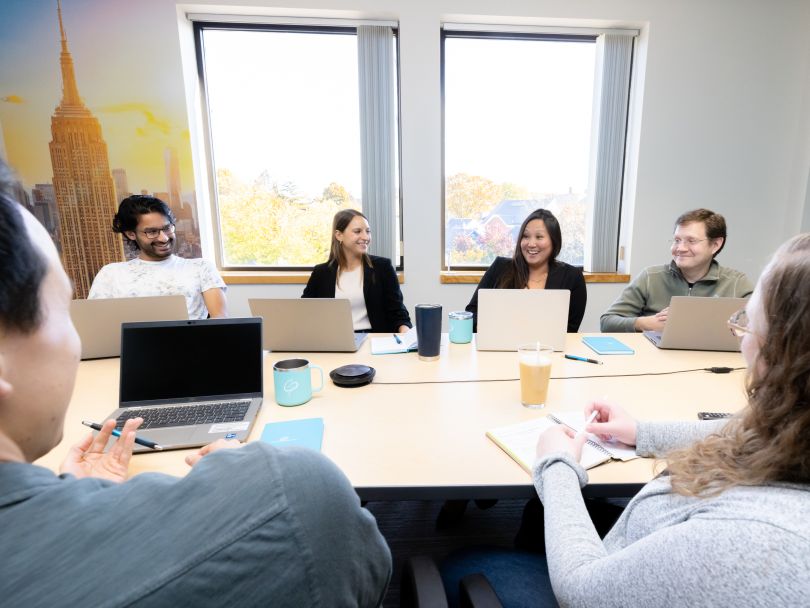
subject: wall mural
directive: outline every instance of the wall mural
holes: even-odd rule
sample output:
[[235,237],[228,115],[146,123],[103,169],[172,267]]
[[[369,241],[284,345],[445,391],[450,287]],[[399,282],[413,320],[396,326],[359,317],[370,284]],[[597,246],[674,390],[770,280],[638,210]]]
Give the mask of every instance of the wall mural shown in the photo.
[[111,0],[5,0],[0,8],[0,154],[17,172],[20,182],[16,198],[41,221],[56,243],[78,299],[86,297],[95,274],[105,264],[126,259],[121,237],[111,231],[111,221],[120,201],[131,194],[152,194],[167,203],[177,217],[177,254],[187,258],[201,256],[198,221],[176,23],[170,19],[155,19],[156,8],[166,8],[166,2]]

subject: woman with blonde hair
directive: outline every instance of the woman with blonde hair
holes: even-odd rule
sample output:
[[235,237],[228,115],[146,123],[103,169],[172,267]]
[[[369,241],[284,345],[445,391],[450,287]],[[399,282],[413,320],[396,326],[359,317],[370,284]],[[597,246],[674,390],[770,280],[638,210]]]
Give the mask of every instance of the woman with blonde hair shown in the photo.
[[741,351],[747,365],[746,389],[747,406],[726,422],[637,422],[616,405],[598,402],[586,406],[586,414],[597,411],[598,420],[586,428],[590,432],[635,446],[639,455],[665,458],[667,468],[635,496],[603,541],[599,538],[584,507],[581,489],[588,475],[578,462],[585,436],[576,438],[560,426],[547,431],[539,438],[533,474],[534,484],[544,506],[546,556],[523,557],[519,567],[495,553],[475,565],[496,580],[496,590],[506,605],[522,605],[522,599],[510,603],[510,597],[529,598],[532,605],[620,606],[791,606],[806,605],[810,596],[810,329],[810,234],[798,235],[782,246],[768,264],[745,308],[728,320],[729,329],[742,340]]
[[302,298],[346,298],[351,304],[354,330],[379,333],[405,332],[412,326],[408,312],[405,307],[397,276],[391,261],[387,258],[370,255],[368,251],[371,240],[371,230],[366,217],[360,212],[353,209],[344,209],[334,214],[329,261],[315,266],[303,293]]

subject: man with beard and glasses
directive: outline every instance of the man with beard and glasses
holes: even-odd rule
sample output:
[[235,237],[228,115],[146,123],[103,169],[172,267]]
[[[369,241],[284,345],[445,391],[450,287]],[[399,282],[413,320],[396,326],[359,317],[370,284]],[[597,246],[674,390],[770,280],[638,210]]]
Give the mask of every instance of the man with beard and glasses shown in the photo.
[[185,297],[190,319],[227,317],[226,285],[211,262],[202,258],[186,259],[173,254],[175,242],[175,218],[168,205],[155,197],[143,195],[133,195],[123,200],[113,220],[113,231],[122,234],[126,246],[138,252],[137,257],[126,262],[114,263],[104,266],[95,277],[88,298],[93,299],[156,296],[181,295]]

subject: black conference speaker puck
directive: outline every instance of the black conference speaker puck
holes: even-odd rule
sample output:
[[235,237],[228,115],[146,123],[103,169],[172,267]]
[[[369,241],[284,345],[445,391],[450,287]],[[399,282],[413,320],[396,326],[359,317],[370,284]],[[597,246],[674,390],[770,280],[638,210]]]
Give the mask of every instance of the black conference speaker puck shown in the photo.
[[365,365],[357,364],[351,364],[336,368],[329,373],[329,375],[335,385],[343,387],[357,387],[366,385],[372,382],[376,371],[374,368]]

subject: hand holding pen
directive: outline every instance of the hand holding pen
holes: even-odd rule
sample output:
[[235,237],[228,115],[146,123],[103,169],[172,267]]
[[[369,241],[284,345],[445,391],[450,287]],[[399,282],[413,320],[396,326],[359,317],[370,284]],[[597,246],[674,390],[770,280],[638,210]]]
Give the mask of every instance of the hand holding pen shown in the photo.
[[69,473],[78,478],[94,477],[120,483],[126,480],[128,475],[128,467],[135,441],[135,431],[142,422],[142,418],[135,418],[126,421],[118,439],[108,452],[104,451],[115,427],[115,420],[106,420],[96,436],[90,433],[82,440],[70,448],[67,456],[60,467],[60,473]]

